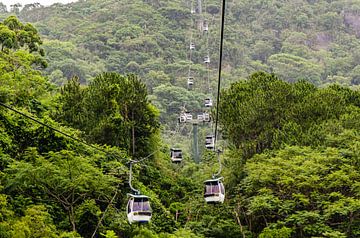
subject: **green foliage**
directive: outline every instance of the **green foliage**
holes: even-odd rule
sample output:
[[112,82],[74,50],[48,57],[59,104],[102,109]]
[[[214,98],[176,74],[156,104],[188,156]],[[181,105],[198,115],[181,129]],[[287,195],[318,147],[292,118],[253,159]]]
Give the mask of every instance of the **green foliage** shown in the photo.
[[332,119],[336,119],[346,114],[347,106],[351,110],[353,104],[358,104],[359,93],[337,86],[333,86],[322,89],[318,89],[305,81],[301,81],[294,84],[290,84],[279,80],[276,76],[264,73],[255,73],[246,81],[242,81],[235,83],[227,90],[223,91],[222,100],[220,107],[220,122],[223,126],[226,137],[238,148],[242,148],[245,159],[266,149],[279,148],[285,144],[308,145],[318,145],[323,143],[325,135],[321,132],[326,125],[326,122]]
[[151,141],[151,137],[156,131],[159,126],[157,119],[157,111],[149,102],[147,98],[147,93],[145,85],[134,75],[123,76],[116,73],[104,73],[95,77],[88,87],[80,88],[79,79],[75,77],[71,80],[62,88],[59,100],[61,107],[56,115],[57,119],[64,122],[68,125],[80,129],[86,133],[86,139],[91,142],[117,146],[125,148],[133,155],[147,155],[150,151]]
[[[356,142],[348,140],[347,149],[341,149],[329,148],[325,150],[317,150],[306,147],[289,147],[278,151],[255,156],[247,162],[245,169],[248,175],[239,186],[241,199],[246,207],[246,220],[251,230],[259,232],[269,224],[273,223],[278,225],[264,229],[261,233],[260,237],[275,237],[281,234],[288,238],[291,233],[301,234],[303,236],[317,236],[330,233],[337,232],[351,236],[358,234],[357,224],[358,220],[357,215],[360,210],[358,195],[356,188],[359,172],[354,162],[357,161],[357,156],[345,156],[342,151],[347,150],[353,151],[352,146]],[[251,224],[257,225],[251,228]]]
[[286,227],[278,228],[272,228],[266,227],[259,236],[259,238],[275,238],[279,237],[283,238],[287,238],[291,237],[292,230],[291,229]]
[[25,216],[23,217],[17,223],[13,224],[13,228],[12,237],[31,237],[35,238],[48,237],[58,237],[55,226],[52,223],[50,216],[43,205],[36,206],[32,206],[28,208],[25,212]]
[[[182,83],[187,71],[178,64],[186,58],[186,51],[190,35],[191,20],[190,5],[185,1],[155,1],[125,0],[121,2],[108,0],[100,2],[92,1],[78,1],[69,6],[58,4],[48,7],[43,7],[38,4],[26,4],[22,10],[16,3],[11,11],[27,22],[32,22],[49,41],[44,43],[52,63],[47,72],[48,76],[58,70],[62,71],[63,78],[55,81],[60,84],[74,76],[80,77],[81,82],[87,81],[102,71],[115,71],[121,73],[135,72],[143,77],[151,71],[163,71],[173,82]],[[352,73],[358,65],[360,44],[357,39],[358,31],[359,3],[351,1],[305,1],[291,2],[278,0],[270,2],[241,0],[229,3],[226,9],[225,53],[224,62],[228,72],[226,79],[236,80],[240,77],[245,77],[254,71],[267,69],[277,74],[283,79],[293,82],[303,78],[319,85],[323,85],[340,77],[347,78],[341,83],[345,85],[358,84]],[[211,36],[218,34],[221,7],[219,2],[212,0],[203,5],[204,18],[210,19]],[[196,40],[197,49],[193,56],[197,67],[200,67],[201,59],[206,52],[204,39],[195,31],[193,35]],[[212,37],[209,43],[211,58],[217,58],[218,41]],[[211,78],[215,78],[216,72],[211,72]],[[7,16],[5,8],[2,15]],[[74,49],[69,52],[69,46]],[[216,66],[216,60],[212,66]]]
[[[94,234],[100,237],[222,237],[359,237],[360,192],[359,169],[360,94],[344,87],[358,82],[359,43],[357,38],[358,2],[324,1],[233,1],[228,3],[224,54],[224,86],[257,70],[271,71],[278,74],[282,81],[274,75],[260,72],[251,75],[248,80],[234,83],[221,94],[220,116],[221,132],[226,138],[230,149],[221,157],[224,162],[224,179],[227,192],[225,203],[213,206],[203,205],[203,181],[218,168],[212,152],[205,152],[200,164],[194,164],[185,152],[184,164],[176,165],[170,164],[167,148],[158,135],[158,110],[162,113],[160,119],[166,130],[176,130],[176,118],[183,105],[201,113],[206,85],[202,83],[207,69],[202,64],[202,57],[207,52],[205,40],[193,32],[197,50],[193,53],[196,87],[194,91],[186,90],[186,77],[189,64],[186,60],[191,16],[184,1],[139,1],[87,0],[68,5],[56,4],[48,8],[37,4],[13,5],[9,11],[37,26],[46,39],[44,45],[49,63],[47,70],[39,32],[31,24],[23,24],[0,5],[0,11],[4,20],[0,25],[0,100],[31,116],[75,137],[85,139],[90,143],[107,144],[115,147],[98,146],[108,153],[97,152],[12,112],[0,109],[0,166],[1,170],[0,209],[0,237],[90,237]],[[154,152],[149,160],[134,168],[134,186],[150,197],[154,215],[148,225],[128,224],[125,212],[128,172],[124,165],[130,153],[136,159]],[[204,9],[204,17],[211,20],[211,29],[216,29],[219,21],[219,3],[211,0]],[[188,138],[166,134],[166,139],[179,145],[188,145]],[[212,60],[217,58],[218,41],[210,38],[209,47]],[[49,81],[63,86],[56,96]],[[216,71],[210,71],[210,79],[215,78]],[[215,59],[209,68],[215,67],[218,63]],[[138,74],[104,73],[104,71]],[[148,98],[146,85],[152,95]],[[40,70],[49,77],[44,79]],[[217,82],[211,80],[214,89]]]
[[2,48],[2,52],[11,49],[20,49],[18,48],[23,47],[31,53],[36,52],[40,53],[40,55],[44,56],[43,51],[39,46],[42,44],[40,37],[36,29],[29,23],[24,25],[18,20],[16,16],[11,16],[6,18],[1,25],[0,30],[0,41]]
[[[107,198],[106,194],[112,194],[116,183],[116,179],[109,175],[105,175],[98,169],[94,165],[95,161],[82,157],[76,156],[72,153],[68,151],[62,151],[57,153],[51,152],[45,157],[41,156],[35,152],[31,151],[23,156],[29,160],[34,162],[18,161],[14,161],[7,170],[7,177],[6,181],[8,189],[14,193],[20,189],[23,195],[30,196],[44,196],[44,199],[49,199],[53,201],[63,208],[68,217],[74,231],[78,231],[83,235],[87,235],[86,231],[93,231],[97,221],[97,216],[99,213],[99,209],[92,200],[87,200],[96,197],[98,201]],[[76,229],[77,222],[81,225]],[[81,226],[86,226],[85,231]],[[91,221],[96,223],[91,225]]]

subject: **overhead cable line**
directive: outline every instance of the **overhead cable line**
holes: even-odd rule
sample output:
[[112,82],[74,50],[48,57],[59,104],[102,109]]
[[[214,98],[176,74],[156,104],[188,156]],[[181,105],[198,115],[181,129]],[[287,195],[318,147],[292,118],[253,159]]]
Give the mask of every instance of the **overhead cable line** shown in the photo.
[[216,145],[218,133],[218,125],[219,111],[220,93],[221,85],[222,65],[223,51],[224,33],[225,13],[225,0],[223,0],[222,3],[222,7],[221,26],[221,35],[220,40],[219,59],[218,79],[217,98],[216,111],[215,130],[214,137],[215,135],[215,145]]
[[[0,101],[0,106],[1,106],[20,115],[29,119],[41,125],[59,133],[60,134],[69,138],[80,143],[92,148],[98,151],[102,152],[106,154],[111,155],[108,151],[104,150],[86,142],[73,136],[59,130],[49,125],[48,125],[41,121],[24,113],[5,104],[1,102]],[[145,157],[142,158],[136,161],[138,163],[149,158],[157,152],[161,150],[164,147],[160,147],[160,148],[154,151]]]
[[108,154],[108,152],[104,150],[90,144],[82,140],[70,135],[59,130],[42,122],[41,121],[34,118],[7,105],[1,102],[0,101],[0,106],[2,106],[16,113],[33,121],[41,125],[59,133],[73,140],[83,144],[90,147],[94,149],[105,153]]

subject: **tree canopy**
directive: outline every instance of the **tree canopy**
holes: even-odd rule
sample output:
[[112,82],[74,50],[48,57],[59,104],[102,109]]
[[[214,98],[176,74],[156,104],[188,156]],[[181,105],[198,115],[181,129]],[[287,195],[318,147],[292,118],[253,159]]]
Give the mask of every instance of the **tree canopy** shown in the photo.
[[[189,66],[185,55],[190,14],[184,1],[102,1],[88,0],[67,5],[57,4],[47,8],[37,4],[22,6],[14,3],[9,12],[0,3],[0,15],[4,16],[0,26],[0,169],[0,237],[135,237],[139,238],[208,237],[216,238],[271,237],[358,237],[360,217],[359,170],[360,92],[355,90],[358,77],[358,3],[334,1],[228,1],[229,11],[224,66],[224,87],[221,93],[219,109],[219,133],[225,149],[220,157],[223,165],[222,175],[226,189],[226,202],[214,206],[205,204],[203,194],[204,182],[219,169],[215,152],[203,149],[201,161],[195,164],[190,155],[189,126],[181,128],[174,122],[184,103],[198,113],[202,110],[203,99],[208,96],[202,93],[206,86],[203,81],[192,91],[187,90],[184,81]],[[129,161],[142,160],[133,167],[132,185],[151,198],[152,218],[149,224],[128,224],[126,209],[129,191]],[[200,42],[198,52],[194,53],[196,79],[202,80],[207,70],[202,63],[205,42]],[[182,164],[171,164],[168,151],[174,144],[184,146],[184,158]],[[220,8],[214,0],[203,9],[216,26]],[[45,37],[44,44],[49,65],[46,69],[40,34]],[[214,53],[218,41],[211,38],[210,48]],[[34,27],[9,14],[33,21]],[[207,132],[208,128],[199,130],[200,137]]]

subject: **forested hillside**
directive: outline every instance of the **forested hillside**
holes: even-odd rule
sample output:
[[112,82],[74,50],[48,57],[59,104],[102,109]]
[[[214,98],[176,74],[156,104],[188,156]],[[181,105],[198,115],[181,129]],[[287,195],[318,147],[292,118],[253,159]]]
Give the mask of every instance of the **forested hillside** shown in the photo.
[[[183,161],[179,164],[172,164],[169,157],[170,141],[189,146],[189,127],[181,134],[170,134],[168,129],[175,130],[179,109],[184,103],[193,110],[201,110],[205,95],[200,87],[192,91],[186,90],[189,38],[192,32],[199,41],[205,41],[191,26],[190,1],[88,0],[66,5],[56,4],[50,7],[30,3],[23,8],[16,4],[9,11],[1,6],[0,43],[0,237],[117,237],[154,238],[197,237],[228,238],[261,237],[360,237],[360,92],[356,90],[360,79],[359,63],[360,42],[359,38],[360,1],[227,1],[223,87],[219,108],[219,128],[225,150],[220,155],[223,166],[222,175],[226,190],[225,202],[221,204],[206,204],[204,200],[204,181],[218,170],[215,153],[204,146],[200,163],[195,163],[185,149]],[[152,210],[151,222],[147,224],[129,224],[126,211],[130,178],[129,163],[138,160],[142,162],[134,164],[132,185],[150,198]],[[217,83],[215,79],[218,57],[220,5],[217,1],[207,0],[203,5],[210,23],[210,48],[213,89]],[[203,78],[206,71],[202,58],[206,52],[205,42],[199,42],[193,57],[198,78]],[[199,130],[200,137],[205,131]]]
[[[205,80],[206,69],[202,62],[202,58],[206,53],[205,41],[200,32],[192,29],[190,8],[192,1],[177,0],[171,1],[153,1],[83,0],[69,5],[55,4],[49,8],[30,4],[22,8],[12,8],[10,13],[3,13],[3,17],[15,13],[24,21],[33,23],[42,35],[49,65],[45,71],[51,82],[61,85],[75,75],[79,77],[81,83],[86,83],[103,71],[113,71],[125,74],[130,72],[138,74],[149,88],[152,100],[161,109],[161,120],[174,129],[174,113],[178,114],[183,102],[199,110],[203,89],[198,87],[192,94],[183,93],[181,88],[185,87],[189,62],[188,49],[191,33],[195,36],[197,49],[193,56],[196,82]],[[356,1],[304,1],[259,1],[227,1],[224,55],[224,86],[241,78],[245,78],[254,71],[272,72],[288,82],[293,82],[304,79],[319,86],[335,83],[346,86],[357,87],[360,81],[359,55],[360,49],[359,37],[360,3]],[[212,0],[205,0],[203,4],[204,17],[209,19],[209,51],[211,58],[211,85],[215,88],[216,70],[218,62],[220,2]],[[166,105],[166,101],[174,102]]]
[[[13,9],[23,21],[33,23],[44,38],[44,47],[47,51],[47,57],[50,62],[47,72],[53,82],[61,83],[76,73],[82,82],[105,70],[109,71],[138,73],[151,88],[170,82],[177,86],[182,85],[184,81],[187,49],[190,36],[190,1],[179,0],[165,1],[90,0],[82,1],[66,5],[56,4],[47,8],[37,5],[25,7],[20,10]],[[246,76],[253,71],[262,70],[275,73],[289,82],[305,79],[318,85],[335,82],[345,85],[359,85],[360,70],[358,66],[360,48],[358,38],[360,33],[359,18],[359,1],[277,1],[261,1],[233,0],[227,2],[225,42],[225,58],[226,78],[233,80]],[[210,23],[212,65],[214,69],[217,65],[220,1],[207,0],[202,3]],[[197,52],[198,68],[202,68],[201,61],[205,48],[200,48]],[[198,43],[199,47],[205,44]]]

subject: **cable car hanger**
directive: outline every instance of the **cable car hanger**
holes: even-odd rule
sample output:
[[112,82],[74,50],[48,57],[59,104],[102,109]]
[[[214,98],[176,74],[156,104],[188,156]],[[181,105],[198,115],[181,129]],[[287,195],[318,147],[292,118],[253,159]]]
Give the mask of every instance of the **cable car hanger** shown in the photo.
[[130,188],[135,195],[139,195],[140,194],[140,190],[135,189],[132,185],[132,166],[134,163],[138,163],[140,161],[130,160],[129,165],[130,163],[129,167],[130,165],[129,170],[129,184]]

